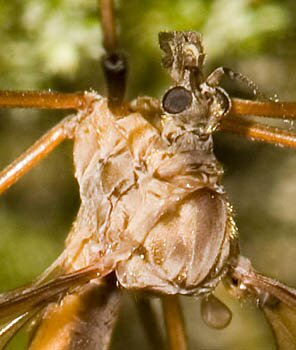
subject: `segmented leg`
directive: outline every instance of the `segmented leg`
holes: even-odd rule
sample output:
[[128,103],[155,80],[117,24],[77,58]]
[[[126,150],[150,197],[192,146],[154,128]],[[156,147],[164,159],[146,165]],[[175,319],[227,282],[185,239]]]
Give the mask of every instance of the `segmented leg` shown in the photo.
[[164,349],[164,345],[162,335],[159,326],[157,316],[154,311],[152,307],[151,302],[148,298],[144,297],[139,297],[136,301],[137,310],[141,321],[144,327],[145,332],[150,345],[151,349],[155,350],[159,350]]
[[124,97],[126,86],[127,63],[125,55],[118,48],[118,42],[115,22],[114,9],[114,4],[112,0],[99,0],[103,38],[103,43],[106,53],[101,60],[103,69],[107,84],[109,103],[111,107],[113,106],[118,107],[122,102]]
[[115,20],[114,11],[114,4],[112,0],[99,0],[100,16],[102,29],[103,39],[103,45],[107,53],[115,52],[117,50],[118,42],[117,37]]
[[68,117],[63,120],[46,133],[13,162],[2,171],[0,173],[0,193],[2,193],[8,189],[12,185],[16,182],[25,174],[29,171],[43,159],[64,140],[72,137],[72,132],[74,121],[74,117]]
[[168,348],[171,350],[187,350],[188,348],[184,322],[179,301],[178,296],[167,296],[162,298],[162,301],[164,314],[167,333],[168,343]]
[[263,124],[258,124],[238,117],[232,118],[226,117],[221,123],[218,130],[226,131],[255,140],[273,144],[286,147],[296,148],[296,134],[288,132],[284,130],[278,128],[272,127],[267,126]]
[[83,108],[87,102],[86,93],[59,93],[44,91],[45,92],[31,91],[0,91],[0,108],[27,108],[50,109],[75,109],[75,110]]
[[262,117],[282,119],[287,119],[291,120],[296,119],[296,102],[278,102],[268,101],[264,102],[260,101],[245,100],[234,98],[232,100],[232,107],[230,113],[233,116],[238,116],[253,115]]

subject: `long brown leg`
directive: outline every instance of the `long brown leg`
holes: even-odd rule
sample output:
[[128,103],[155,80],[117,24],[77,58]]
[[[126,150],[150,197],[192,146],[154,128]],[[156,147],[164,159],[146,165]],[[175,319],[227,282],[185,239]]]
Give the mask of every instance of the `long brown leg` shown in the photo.
[[168,341],[168,346],[169,350],[187,350],[188,348],[184,322],[181,310],[180,302],[179,301],[178,296],[167,296],[162,298],[162,301],[165,321],[167,333]]
[[0,193],[2,193],[8,189],[12,185],[16,182],[26,173],[34,167],[38,162],[44,158],[65,139],[72,137],[71,133],[71,129],[73,129],[74,124],[73,117],[68,117],[63,120],[46,133],[13,162],[2,171],[0,173]]
[[267,101],[263,102],[259,101],[245,100],[233,98],[232,100],[232,107],[230,113],[233,116],[240,116],[251,115],[271,118],[284,119],[296,119],[296,102],[277,102]]
[[103,43],[106,53],[102,58],[102,65],[107,84],[109,103],[110,107],[117,107],[121,105],[124,97],[126,86],[127,63],[125,55],[118,48],[118,43],[114,12],[114,2],[111,0],[99,0],[100,10],[100,14],[103,36]]
[[271,127],[262,124],[258,124],[251,121],[246,120],[239,117],[226,117],[221,123],[218,130],[226,131],[249,138],[251,139],[286,147],[296,148],[296,134],[288,132],[279,128]]
[[230,112],[230,116],[222,120],[219,130],[226,131],[252,139],[285,147],[296,148],[296,134],[277,128],[253,122],[242,118],[242,116],[246,116],[250,115],[285,120],[292,120],[296,119],[296,102],[278,102],[266,101],[266,102],[246,100],[236,99],[231,99],[232,107]]
[[105,49],[107,53],[111,53],[116,51],[117,49],[117,37],[115,20],[114,11],[114,4],[112,0],[99,0],[100,14],[103,38],[103,44]]
[[139,297],[136,301],[136,305],[139,316],[144,328],[147,338],[152,349],[156,350],[160,350],[164,349],[164,345],[162,335],[159,327],[159,323],[156,315],[152,307],[150,299],[146,297]]
[[43,91],[40,92],[36,91],[0,91],[0,108],[27,108],[50,109],[75,109],[75,110],[83,108],[87,103],[87,93],[62,93]]

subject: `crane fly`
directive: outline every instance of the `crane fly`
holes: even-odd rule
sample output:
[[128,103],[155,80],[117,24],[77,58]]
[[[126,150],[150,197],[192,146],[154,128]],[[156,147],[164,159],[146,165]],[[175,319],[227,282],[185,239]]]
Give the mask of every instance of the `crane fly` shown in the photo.
[[[217,130],[227,131],[262,141],[295,148],[296,136],[290,132],[247,121],[241,117],[248,114],[261,116],[295,118],[296,107],[295,103],[266,101],[262,102],[232,99],[220,85],[223,76],[247,81],[252,88],[257,88],[251,81],[229,69],[218,67],[209,76],[204,75],[204,52],[201,35],[192,31],[160,32],[159,42],[163,55],[163,66],[169,72],[172,82],[160,101],[150,97],[142,97],[130,102],[124,101],[126,66],[124,54],[118,50],[112,1],[101,0],[101,8],[105,53],[102,61],[108,87],[108,99],[96,93],[0,92],[0,106],[61,109],[75,109],[77,113],[62,120],[0,174],[0,192],[4,192],[65,139],[73,139],[75,172],[79,186],[81,203],[76,219],[65,243],[65,249],[52,265],[31,286],[4,293],[0,297],[0,348],[4,348],[19,329],[34,319],[36,324],[29,349],[108,349],[118,312],[121,290],[135,291],[162,297],[169,349],[188,349],[178,295],[200,296],[203,321],[210,327],[217,329],[225,328],[231,322],[231,311],[212,294],[219,283],[223,283],[230,294],[239,299],[249,299],[262,310],[273,331],[279,350],[296,349],[296,290],[257,272],[252,266],[250,260],[240,254],[237,229],[233,217],[232,209],[222,184],[223,168],[214,155],[212,134]],[[144,322],[152,345],[159,350],[163,345],[147,299],[142,299]]]

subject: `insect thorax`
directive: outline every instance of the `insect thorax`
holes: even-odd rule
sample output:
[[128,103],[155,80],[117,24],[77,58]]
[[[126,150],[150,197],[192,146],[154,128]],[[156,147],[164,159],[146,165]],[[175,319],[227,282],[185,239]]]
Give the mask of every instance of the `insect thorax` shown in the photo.
[[146,289],[164,293],[196,293],[207,292],[216,285],[226,270],[225,265],[229,255],[231,236],[227,229],[228,207],[220,182],[222,172],[219,164],[212,153],[207,154],[199,149],[179,152],[170,147],[160,131],[155,128],[138,113],[133,113],[123,116],[116,116],[109,110],[105,99],[98,97],[91,112],[87,114],[76,133],[74,157],[82,204],[66,247],[68,269],[75,269],[83,267],[100,260],[102,256],[111,255],[117,262],[116,272],[120,284],[127,289]]

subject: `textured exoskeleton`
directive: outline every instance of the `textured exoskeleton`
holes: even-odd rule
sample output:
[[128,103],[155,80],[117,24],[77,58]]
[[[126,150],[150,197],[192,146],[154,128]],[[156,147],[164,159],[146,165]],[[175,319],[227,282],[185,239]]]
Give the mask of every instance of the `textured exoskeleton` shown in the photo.
[[[161,115],[162,127],[156,128],[137,112],[120,115],[113,114],[107,104],[107,100],[97,96],[90,112],[80,124],[75,133],[74,158],[81,199],[81,205],[76,222],[68,240],[66,251],[67,257],[66,264],[75,269],[92,264],[102,256],[110,254],[116,256],[116,274],[120,285],[128,289],[145,289],[168,294],[207,293],[213,289],[227,270],[228,257],[236,244],[235,229],[231,216],[231,210],[220,182],[223,171],[213,152],[212,132],[219,120],[229,110],[227,95],[223,90],[208,86],[207,82],[199,83],[202,78],[197,70],[203,53],[197,33],[163,33],[160,39],[172,48],[179,47],[178,64],[173,63],[172,74],[177,86],[169,90],[164,97]],[[189,95],[189,104],[184,110],[174,114],[167,111],[166,104],[180,101],[180,92]],[[170,103],[172,93],[176,95]],[[186,66],[188,60],[191,66]]]
[[[119,288],[151,292],[159,294],[190,294],[204,296],[201,307],[203,318],[208,325],[215,328],[223,328],[231,321],[231,312],[211,294],[219,281],[223,281],[233,295],[239,298],[250,298],[263,310],[274,331],[282,350],[295,349],[296,291],[256,272],[247,259],[239,255],[237,230],[232,216],[232,210],[221,183],[223,169],[214,155],[212,134],[221,120],[229,112],[231,105],[228,94],[218,85],[225,69],[218,68],[206,79],[203,75],[204,54],[199,33],[191,32],[160,33],[160,45],[164,52],[163,64],[169,71],[174,83],[163,97],[161,105],[157,100],[149,98],[139,98],[124,109],[110,108],[107,99],[95,94],[88,94],[89,104],[74,117],[63,124],[74,139],[74,154],[75,174],[79,184],[81,204],[76,220],[66,242],[65,250],[52,266],[32,287],[0,296],[0,348],[6,345],[12,334],[37,313],[43,310],[41,321],[30,346],[30,350],[68,349],[107,349],[110,343],[111,336],[119,306]],[[60,276],[47,283],[43,280],[59,272]]]

